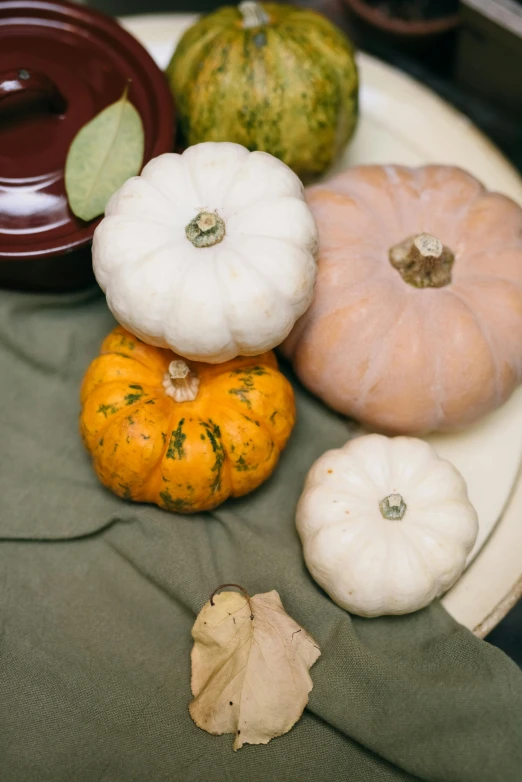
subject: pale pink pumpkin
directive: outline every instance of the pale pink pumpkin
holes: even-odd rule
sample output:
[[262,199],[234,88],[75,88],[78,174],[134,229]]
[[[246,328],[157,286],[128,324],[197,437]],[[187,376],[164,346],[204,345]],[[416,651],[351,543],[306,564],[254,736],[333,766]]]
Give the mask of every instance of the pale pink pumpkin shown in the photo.
[[300,381],[331,407],[362,422],[370,428],[388,433],[416,434],[457,429],[466,426],[503,403],[522,379],[522,210],[507,197],[489,192],[473,177],[459,168],[433,165],[415,169],[391,166],[359,166],[308,190],[307,198],[319,227],[320,243],[319,266],[315,299],[283,345],[283,352],[291,358]]

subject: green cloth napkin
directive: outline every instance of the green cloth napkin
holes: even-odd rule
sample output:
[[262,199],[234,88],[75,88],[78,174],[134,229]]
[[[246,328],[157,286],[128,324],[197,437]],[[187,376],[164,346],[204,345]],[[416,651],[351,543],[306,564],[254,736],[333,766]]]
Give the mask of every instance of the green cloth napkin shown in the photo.
[[[506,656],[455,623],[439,604],[405,618],[356,619],[332,603],[307,574],[294,526],[294,509],[308,468],[324,450],[343,444],[350,435],[349,425],[297,386],[298,424],[274,477],[251,496],[227,503],[212,514],[184,517],[121,501],[99,486],[77,432],[79,385],[84,372],[113,323],[102,296],[94,291],[61,297],[0,292],[0,778],[6,782],[288,782],[387,782],[419,779],[441,782],[514,782],[522,779],[522,673]],[[265,746],[248,746],[233,754],[232,736],[212,737],[196,727],[189,717],[191,628],[197,613],[216,586],[224,582],[240,582],[251,594],[277,589],[288,612],[315,637],[323,653],[311,671],[314,685],[307,711],[293,730]]]

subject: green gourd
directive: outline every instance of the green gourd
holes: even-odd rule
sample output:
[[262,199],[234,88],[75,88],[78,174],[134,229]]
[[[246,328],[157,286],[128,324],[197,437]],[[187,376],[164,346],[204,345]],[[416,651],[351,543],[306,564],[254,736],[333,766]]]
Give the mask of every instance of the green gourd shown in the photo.
[[233,141],[253,150],[266,151],[282,160],[303,179],[310,179],[323,173],[335,160],[353,134],[358,114],[358,74],[351,43],[331,22],[316,12],[287,5],[241,1],[238,7],[224,7],[200,19],[183,36],[167,69],[167,76],[176,101],[182,145],[188,146],[207,141]]

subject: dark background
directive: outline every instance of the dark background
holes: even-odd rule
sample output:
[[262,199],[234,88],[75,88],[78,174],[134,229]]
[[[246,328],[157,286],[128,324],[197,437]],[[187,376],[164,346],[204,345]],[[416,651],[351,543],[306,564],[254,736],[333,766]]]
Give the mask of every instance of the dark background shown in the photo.
[[[349,34],[358,47],[395,65],[429,86],[440,95],[470,117],[503,151],[522,172],[522,105],[519,111],[517,85],[522,85],[522,10],[520,17],[521,38],[506,33],[486,18],[483,22],[481,17],[468,9],[468,5],[481,6],[480,1],[462,6],[463,23],[460,28],[438,39],[435,43],[412,45],[411,41],[389,40],[367,28],[362,28],[346,10],[342,0],[304,0],[299,4],[323,11]],[[207,0],[88,0],[87,4],[114,15],[162,12],[195,12],[208,11],[232,2],[214,2]],[[490,634],[487,640],[502,649],[522,667],[522,600]],[[464,71],[473,73],[474,66],[477,70],[476,85],[470,80],[471,86],[462,86],[467,80],[461,75]],[[477,51],[477,63],[468,63],[474,52],[473,45]],[[492,67],[481,76],[481,70],[489,60]],[[463,54],[463,47],[469,38],[471,44]],[[508,5],[514,6],[513,0],[506,0]],[[489,92],[485,88],[485,82],[489,82]],[[467,26],[468,14],[472,24]],[[495,77],[499,87],[495,90]],[[481,45],[485,54],[481,56]],[[497,0],[500,6],[504,0]],[[490,70],[497,67],[497,73]]]

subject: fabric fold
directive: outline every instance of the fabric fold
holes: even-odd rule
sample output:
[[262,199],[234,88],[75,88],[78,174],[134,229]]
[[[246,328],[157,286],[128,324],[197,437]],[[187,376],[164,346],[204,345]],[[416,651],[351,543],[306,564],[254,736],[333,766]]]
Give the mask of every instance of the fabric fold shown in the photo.
[[[0,292],[0,755],[1,777],[12,782],[181,782],[266,782],[275,778],[289,782],[404,782],[416,779],[431,782],[518,782],[522,765],[522,673],[503,653],[477,638],[453,621],[439,603],[413,615],[368,620],[352,617],[333,603],[308,575],[294,524],[295,507],[307,471],[321,452],[344,443],[355,429],[312,397],[290,376],[297,394],[298,423],[274,476],[254,494],[227,503],[212,513],[186,517],[116,499],[98,483],[78,434],[79,392],[82,376],[113,323],[101,296],[93,292],[57,298]],[[314,686],[305,715],[289,733],[265,746],[248,746],[233,754],[231,736],[213,737],[196,728],[189,716],[191,628],[198,610],[222,582],[241,583],[251,594],[277,589],[287,612],[317,640],[323,653],[311,671]]]

